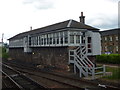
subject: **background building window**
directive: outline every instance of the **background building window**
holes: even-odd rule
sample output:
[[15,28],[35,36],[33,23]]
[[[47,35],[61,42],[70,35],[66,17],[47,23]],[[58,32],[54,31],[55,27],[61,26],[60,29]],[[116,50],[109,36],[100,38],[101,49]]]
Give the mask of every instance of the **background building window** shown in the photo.
[[110,36],[110,41],[112,41],[112,36]]
[[116,46],[116,50],[118,53],[118,46]]
[[105,46],[105,51],[107,51],[107,46]]
[[107,41],[107,37],[104,37],[104,40]]
[[118,36],[115,37],[116,41],[118,41]]

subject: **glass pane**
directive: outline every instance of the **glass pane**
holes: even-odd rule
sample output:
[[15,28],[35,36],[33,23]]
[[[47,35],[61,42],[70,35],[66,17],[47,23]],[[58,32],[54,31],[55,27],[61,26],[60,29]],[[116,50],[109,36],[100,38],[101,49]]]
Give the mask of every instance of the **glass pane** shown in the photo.
[[74,60],[74,57],[72,56],[70,56],[70,60]]
[[39,45],[41,45],[41,37],[39,35]]
[[76,43],[80,43],[80,35],[77,35],[76,38]]
[[46,38],[44,38],[44,45],[46,45]]
[[74,35],[70,35],[70,43],[72,43],[73,45],[74,41]]
[[31,37],[29,37],[29,45],[31,45]]
[[58,45],[59,43],[59,33],[56,33],[57,43]]
[[68,37],[65,37],[65,44],[69,43],[68,42]]
[[88,49],[88,53],[91,53],[92,52],[91,49]]
[[91,37],[88,37],[88,43],[91,43]]
[[88,48],[91,48],[91,44],[88,44]]

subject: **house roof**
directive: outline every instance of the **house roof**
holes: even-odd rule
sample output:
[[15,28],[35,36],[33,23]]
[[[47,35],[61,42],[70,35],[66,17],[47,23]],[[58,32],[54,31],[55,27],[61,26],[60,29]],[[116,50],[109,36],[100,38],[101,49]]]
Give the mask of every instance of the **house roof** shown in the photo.
[[112,35],[116,35],[120,34],[120,28],[113,28],[115,29],[103,30],[105,31],[100,31],[101,35],[101,36]]
[[8,40],[13,39],[15,39],[23,37],[27,35],[35,34],[39,33],[43,33],[48,32],[55,31],[67,28],[72,28],[81,29],[85,29],[95,31],[99,31],[99,29],[93,27],[80,22],[78,22],[74,20],[70,19],[71,20],[68,20],[54,24],[40,28],[25,32],[21,33],[18,34],[8,39]]

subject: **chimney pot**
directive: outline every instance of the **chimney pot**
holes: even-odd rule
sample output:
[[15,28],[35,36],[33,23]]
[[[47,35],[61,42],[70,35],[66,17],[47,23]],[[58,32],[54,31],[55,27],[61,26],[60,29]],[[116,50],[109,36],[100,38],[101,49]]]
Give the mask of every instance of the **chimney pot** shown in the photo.
[[83,12],[81,12],[81,16],[83,16]]
[[32,30],[32,26],[31,25],[30,30]]
[[81,16],[78,18],[80,18],[80,22],[83,23],[85,23],[85,16],[83,16],[83,12],[81,12]]

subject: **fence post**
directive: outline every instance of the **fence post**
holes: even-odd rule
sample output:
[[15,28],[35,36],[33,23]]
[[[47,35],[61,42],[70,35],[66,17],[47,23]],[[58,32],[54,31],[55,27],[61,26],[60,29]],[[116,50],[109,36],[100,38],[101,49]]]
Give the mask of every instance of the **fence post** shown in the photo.
[[94,81],[95,77],[95,67],[93,65],[92,72],[92,78]]
[[103,75],[105,76],[106,69],[105,71],[105,65],[103,65]]

